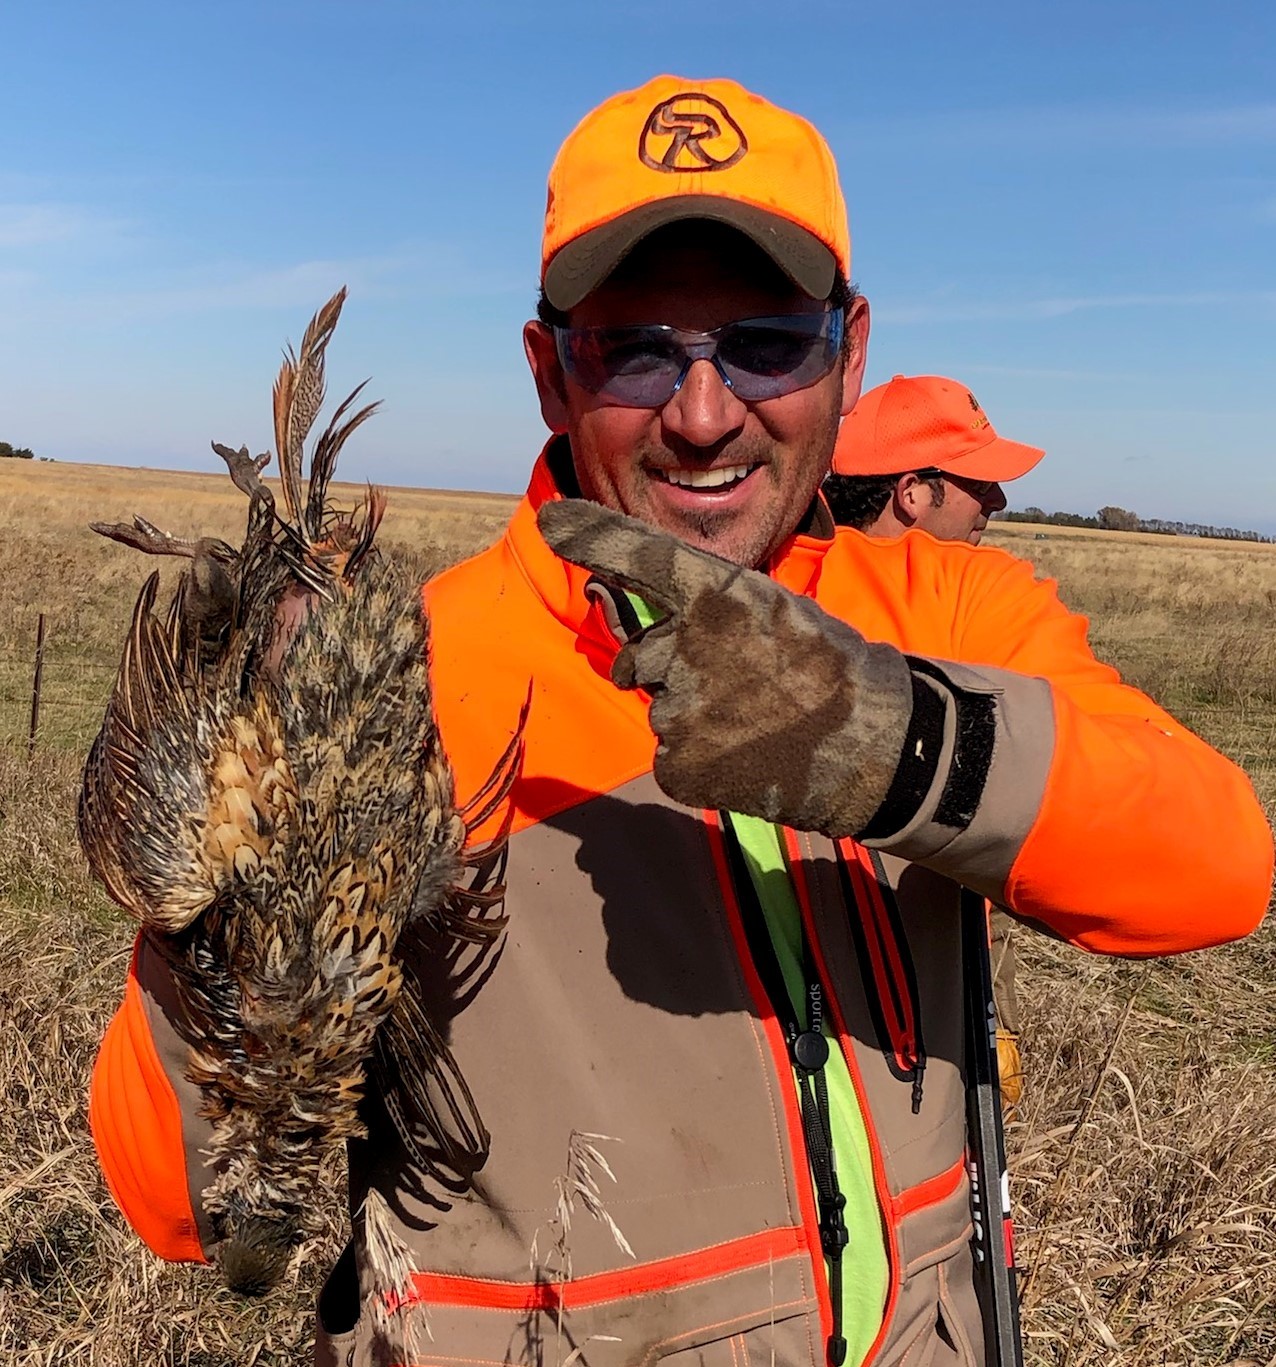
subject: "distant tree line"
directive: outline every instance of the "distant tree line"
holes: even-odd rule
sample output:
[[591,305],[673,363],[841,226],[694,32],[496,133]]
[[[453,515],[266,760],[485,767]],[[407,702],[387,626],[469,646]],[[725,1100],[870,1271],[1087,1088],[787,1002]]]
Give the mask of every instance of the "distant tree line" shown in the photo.
[[34,459],[34,452],[29,448],[16,448],[6,442],[0,442],[0,458]]
[[1144,519],[1132,511],[1114,506],[1104,506],[1093,517],[1062,511],[1048,513],[1036,506],[1030,506],[1020,511],[1009,510],[994,514],[994,518],[1005,521],[1118,531],[1131,531],[1167,535],[1199,537],[1271,544],[1276,539],[1251,530],[1156,518]]

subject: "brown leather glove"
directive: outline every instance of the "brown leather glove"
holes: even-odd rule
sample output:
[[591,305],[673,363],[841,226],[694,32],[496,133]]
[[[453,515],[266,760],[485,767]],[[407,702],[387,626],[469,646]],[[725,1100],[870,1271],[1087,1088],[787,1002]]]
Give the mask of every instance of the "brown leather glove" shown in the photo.
[[670,614],[623,645],[613,665],[612,679],[621,689],[642,688],[651,695],[650,723],[659,740],[653,773],[667,795],[688,806],[729,810],[836,837],[860,834],[883,803],[899,764],[912,710],[913,686],[905,656],[891,646],[867,643],[857,632],[758,572],[716,558],[622,514],[583,500],[564,500],[544,505],[538,514],[541,533],[559,555],[640,596],[651,608]]

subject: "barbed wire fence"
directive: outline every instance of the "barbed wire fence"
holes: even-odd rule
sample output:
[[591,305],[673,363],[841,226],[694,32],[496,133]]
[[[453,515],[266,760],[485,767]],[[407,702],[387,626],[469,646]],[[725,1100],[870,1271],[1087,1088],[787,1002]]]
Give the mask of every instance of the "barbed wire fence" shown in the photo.
[[0,645],[0,743],[8,747],[25,746],[33,759],[43,749],[86,751],[102,722],[103,714],[117,670],[116,661],[86,654],[83,642],[60,630],[56,615],[40,613],[31,619],[29,627]]

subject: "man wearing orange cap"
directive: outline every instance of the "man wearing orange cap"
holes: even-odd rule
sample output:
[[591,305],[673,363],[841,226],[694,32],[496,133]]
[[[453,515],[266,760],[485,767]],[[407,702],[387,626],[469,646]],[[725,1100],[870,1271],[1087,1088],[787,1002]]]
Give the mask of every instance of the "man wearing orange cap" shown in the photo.
[[[508,926],[455,953],[410,963],[441,1054],[413,1089],[367,1095],[368,1138],[350,1147],[351,1205],[386,1211],[373,1230],[363,1214],[320,1299],[318,1362],[478,1364],[822,1364],[986,1361],[973,1269],[966,1142],[959,883],[1096,952],[1161,955],[1247,933],[1263,915],[1271,876],[1271,836],[1245,776],[1091,656],[1082,624],[1017,560],[919,537],[881,543],[834,530],[819,495],[842,415],[858,398],[868,332],[868,307],[849,287],[849,237],[833,157],[812,126],[731,82],[660,79],[604,102],[567,137],[550,174],[539,313],[524,335],[549,437],[502,541],[427,585],[437,717],[463,800],[481,789],[530,699],[521,773],[477,840],[509,823],[508,868],[475,860],[479,878],[504,876]],[[91,1119],[106,1179],[133,1226],[164,1257],[215,1261],[225,1232],[202,1204],[215,1172],[162,953],[143,941],[95,1071]]]
[[1027,473],[1043,458],[1044,451],[999,437],[974,395],[961,383],[940,376],[897,377],[866,393],[842,423],[824,492],[836,522],[876,536],[897,536],[915,527],[943,540],[959,540],[978,545],[990,516],[1006,507],[1002,485]]

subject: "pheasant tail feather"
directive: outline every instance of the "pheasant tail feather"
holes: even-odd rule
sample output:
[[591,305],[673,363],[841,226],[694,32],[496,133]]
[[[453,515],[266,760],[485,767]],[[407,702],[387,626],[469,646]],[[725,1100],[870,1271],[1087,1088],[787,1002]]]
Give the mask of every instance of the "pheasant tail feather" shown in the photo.
[[334,332],[346,297],[346,290],[344,286],[311,318],[297,353],[287,350],[272,392],[276,449],[285,502],[293,524],[301,528],[304,506],[302,494],[304,442],[322,405],[324,397],[324,359],[326,347]]
[[366,380],[351,392],[338,408],[316,444],[311,466],[306,512],[306,527],[311,537],[317,537],[323,524],[328,486],[335,469],[339,454],[350,435],[381,407],[379,401],[366,405],[343,423],[347,411],[367,384]]

